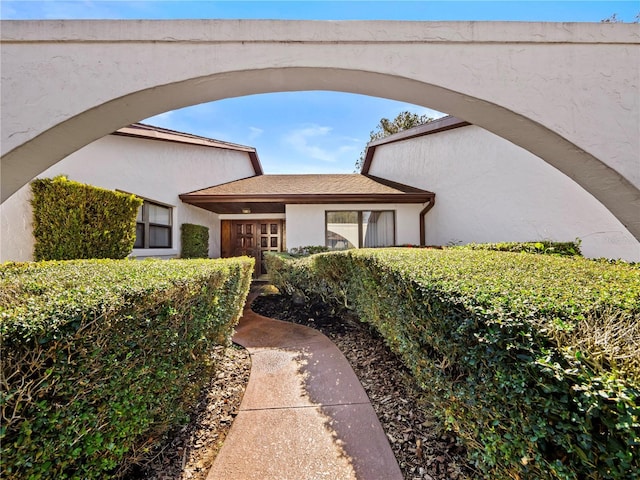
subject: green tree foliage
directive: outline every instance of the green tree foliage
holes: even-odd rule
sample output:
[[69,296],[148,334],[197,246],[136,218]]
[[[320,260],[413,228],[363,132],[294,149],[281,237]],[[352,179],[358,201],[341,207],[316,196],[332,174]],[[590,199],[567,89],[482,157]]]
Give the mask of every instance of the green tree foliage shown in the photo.
[[[606,18],[601,20],[601,23],[625,23],[625,21],[619,17],[618,17],[616,13],[613,13],[612,15]],[[640,23],[640,11],[634,18],[633,22],[629,22],[632,23]]]
[[[421,115],[407,111],[403,111],[392,120],[385,118],[380,119],[374,130],[370,132],[370,138],[368,143],[375,141],[411,128],[431,122],[435,119],[426,115]],[[366,150],[366,146],[355,163],[355,172],[361,171],[364,161]]]

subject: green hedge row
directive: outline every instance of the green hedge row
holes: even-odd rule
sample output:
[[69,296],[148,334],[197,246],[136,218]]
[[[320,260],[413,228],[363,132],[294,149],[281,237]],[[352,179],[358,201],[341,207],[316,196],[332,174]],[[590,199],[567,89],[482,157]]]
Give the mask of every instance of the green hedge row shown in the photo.
[[181,224],[181,258],[208,258],[209,254],[209,227],[187,223]]
[[572,242],[559,242],[547,241],[525,242],[503,242],[497,243],[469,244],[454,248],[463,248],[475,250],[488,250],[510,252],[522,252],[540,254],[568,256],[582,256],[580,248],[581,241],[578,239]]
[[327,252],[331,249],[323,245],[311,245],[307,246],[294,247],[288,250],[288,254],[294,257],[301,257],[315,254],[320,253]]
[[39,179],[32,182],[33,232],[35,240],[34,251],[34,260],[61,260],[103,258],[122,259],[131,253],[135,241],[136,229],[136,213],[143,201],[134,196],[71,181],[62,176],[51,179]]
[[115,476],[148,452],[157,440],[171,428],[185,421],[189,410],[202,387],[215,370],[210,353],[216,345],[228,343],[233,328],[241,312],[251,281],[254,260],[244,257],[239,259],[150,261],[120,260],[87,260],[5,264],[0,267],[0,308],[2,351],[1,405],[2,411],[0,477],[8,479],[91,479]]
[[595,262],[579,257],[548,256],[453,248],[449,249],[374,249],[324,254],[293,260],[270,254],[268,267],[275,284],[285,293],[301,288],[307,297],[316,296],[341,303],[356,311],[361,320],[376,326],[392,350],[400,355],[447,428],[456,432],[466,447],[472,461],[485,478],[588,479],[640,479],[640,355],[637,342],[640,337],[640,269],[630,265]]

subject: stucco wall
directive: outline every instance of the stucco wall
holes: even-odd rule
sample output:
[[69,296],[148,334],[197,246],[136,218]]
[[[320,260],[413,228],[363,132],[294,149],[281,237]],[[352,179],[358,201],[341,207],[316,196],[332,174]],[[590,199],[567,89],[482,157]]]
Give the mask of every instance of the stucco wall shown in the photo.
[[334,90],[390,98],[447,112],[497,134],[539,156],[574,179],[615,214],[640,240],[640,164],[639,25],[623,23],[320,21],[227,20],[133,21],[55,21],[2,21],[0,29],[2,74],[0,143],[2,170],[0,199],[4,199],[37,174],[84,145],[120,127],[166,111],[214,100],[275,91]]
[[[184,144],[110,135],[86,146],[47,170],[38,177],[51,177],[61,174],[67,175],[70,179],[106,188],[124,191],[173,207],[173,236],[171,249],[135,249],[132,254],[138,258],[146,256],[173,257],[180,253],[180,224],[193,223],[208,226],[210,230],[209,255],[215,258],[220,255],[219,219],[217,214],[180,202],[179,194],[254,175],[250,160],[246,153]],[[0,261],[27,261],[32,259],[33,244],[32,225],[32,212],[29,201],[32,196],[28,185],[22,188],[0,206],[1,226]]]
[[396,244],[419,244],[419,215],[423,205],[407,204],[322,204],[318,205],[286,205],[286,214],[287,249],[309,246],[325,245],[325,211],[353,210],[392,210],[396,212]]
[[436,206],[426,215],[426,240],[428,244],[444,245],[451,243],[545,240],[565,241],[581,238],[584,256],[593,257],[622,258],[631,261],[640,261],[640,244],[602,204],[568,177],[527,151],[477,126],[469,126],[377,147],[369,173],[377,176],[436,192]]

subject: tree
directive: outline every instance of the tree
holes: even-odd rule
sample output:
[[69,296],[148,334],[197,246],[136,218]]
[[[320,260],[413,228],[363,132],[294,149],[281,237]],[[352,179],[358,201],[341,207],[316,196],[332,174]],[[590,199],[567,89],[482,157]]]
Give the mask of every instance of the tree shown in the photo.
[[601,23],[620,23],[624,21],[618,18],[616,13],[613,13],[612,15],[606,18],[601,20]]
[[[625,23],[624,19],[619,18],[616,13],[614,13],[609,17],[601,20],[601,23]],[[640,12],[634,17],[634,21],[630,23],[640,23]]]
[[[420,115],[407,111],[402,111],[392,121],[386,118],[382,118],[374,130],[370,132],[370,138],[368,143],[411,128],[431,122],[435,119],[424,115]],[[365,159],[366,147],[364,148],[356,162],[355,167],[356,172],[361,171]]]

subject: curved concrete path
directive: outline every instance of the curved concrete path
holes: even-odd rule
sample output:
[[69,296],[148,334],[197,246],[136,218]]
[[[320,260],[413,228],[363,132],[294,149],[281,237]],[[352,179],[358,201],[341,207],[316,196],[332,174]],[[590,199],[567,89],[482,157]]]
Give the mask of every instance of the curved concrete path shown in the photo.
[[366,394],[346,359],[328,338],[314,329],[261,316],[250,310],[249,306],[257,293],[252,293],[232,340],[248,349],[252,361],[251,374],[238,414],[206,480],[314,480],[318,479],[337,480],[402,480],[402,475],[385,435]]

